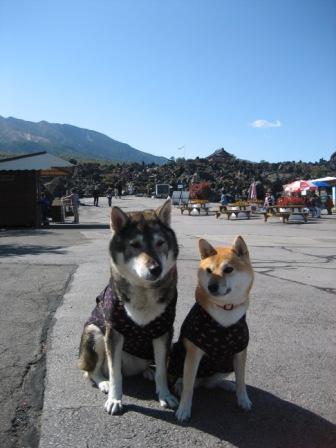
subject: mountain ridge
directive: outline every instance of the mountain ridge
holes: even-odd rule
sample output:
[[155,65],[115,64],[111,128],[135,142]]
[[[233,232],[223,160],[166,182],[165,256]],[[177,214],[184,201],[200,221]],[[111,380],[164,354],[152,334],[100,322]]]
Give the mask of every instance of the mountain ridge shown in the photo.
[[37,122],[33,122],[20,119],[13,117],[4,117],[0,116],[0,152],[19,154],[43,151],[47,151],[54,155],[68,159],[72,158],[80,160],[93,160],[110,161],[122,163],[132,162],[143,163],[154,163],[161,165],[168,162],[167,158],[150,154],[139,150],[126,143],[120,142],[102,133],[92,130],[68,124],[54,123],[50,123],[44,120]]

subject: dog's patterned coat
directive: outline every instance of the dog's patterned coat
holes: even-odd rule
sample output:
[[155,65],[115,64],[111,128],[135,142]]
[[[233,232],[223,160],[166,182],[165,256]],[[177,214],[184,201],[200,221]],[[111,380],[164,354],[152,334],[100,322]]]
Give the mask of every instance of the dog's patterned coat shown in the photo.
[[106,322],[110,323],[112,327],[124,336],[124,340],[123,351],[140,358],[152,361],[154,360],[153,345],[152,341],[157,338],[168,332],[170,333],[170,341],[171,341],[176,310],[177,293],[173,300],[168,304],[164,312],[154,320],[143,326],[137,324],[128,316],[123,304],[118,298],[114,292],[111,283],[100,293],[96,300],[97,304],[85,325],[94,324],[105,334],[106,328]]
[[205,377],[210,376],[216,373],[228,373],[233,371],[233,356],[246,348],[249,341],[249,333],[245,315],[236,323],[228,327],[223,327],[218,323],[196,302],[185,319],[182,326],[179,339],[173,346],[170,357],[169,367],[169,371],[175,378],[183,376],[183,368],[185,356],[185,350],[183,342],[183,337],[189,340],[206,353],[202,358],[197,373],[197,377]]

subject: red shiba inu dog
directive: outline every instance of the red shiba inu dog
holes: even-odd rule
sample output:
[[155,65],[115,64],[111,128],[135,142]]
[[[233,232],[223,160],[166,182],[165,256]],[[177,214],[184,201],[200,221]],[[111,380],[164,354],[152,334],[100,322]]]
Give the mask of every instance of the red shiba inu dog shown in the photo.
[[[198,284],[196,288],[196,302],[183,323],[179,339],[173,346],[170,359],[169,372],[177,378],[184,378],[177,381],[176,388],[177,392],[182,381],[182,391],[180,404],[176,412],[177,419],[182,422],[190,417],[194,385],[199,385],[210,388],[219,387],[228,390],[236,390],[238,405],[245,410],[250,410],[251,402],[247,394],[245,383],[245,369],[247,349],[249,334],[246,322],[246,313],[249,303],[249,295],[253,282],[253,272],[247,247],[242,237],[238,236],[234,241],[232,247],[214,247],[202,238],[199,242],[199,248],[201,260],[198,272]],[[236,380],[236,384],[223,379],[234,370]]]

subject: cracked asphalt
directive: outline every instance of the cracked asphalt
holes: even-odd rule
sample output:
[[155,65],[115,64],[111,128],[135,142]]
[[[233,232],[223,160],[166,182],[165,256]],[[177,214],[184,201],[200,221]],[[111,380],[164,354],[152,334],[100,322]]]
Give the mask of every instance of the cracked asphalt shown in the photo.
[[[241,234],[248,244],[256,276],[248,316],[250,339],[246,379],[253,408],[251,413],[245,414],[237,408],[234,395],[221,391],[196,390],[191,421],[183,425],[177,424],[173,412],[159,407],[152,383],[138,377],[124,380],[124,415],[108,416],[103,409],[105,397],[85,380],[76,367],[79,341],[83,325],[94,305],[96,296],[106,284],[109,274],[107,248],[110,235],[108,228],[109,214],[105,198],[101,198],[101,207],[94,208],[90,199],[84,200],[85,205],[80,210],[80,225],[56,226],[38,230],[0,231],[0,321],[0,374],[0,446],[5,448],[30,447],[188,447],[216,447],[267,448],[278,447],[327,448],[336,446],[335,317],[336,215],[323,217],[305,224],[299,223],[282,224],[276,217],[265,223],[259,217],[249,220],[216,218],[212,216],[181,216],[178,210],[174,208],[172,223],[180,245],[177,319],[175,327],[175,338],[183,319],[193,302],[198,262],[197,241],[200,237],[208,239],[213,245],[230,244],[235,235]],[[159,200],[127,197],[113,202],[127,210],[155,207],[163,202]]]

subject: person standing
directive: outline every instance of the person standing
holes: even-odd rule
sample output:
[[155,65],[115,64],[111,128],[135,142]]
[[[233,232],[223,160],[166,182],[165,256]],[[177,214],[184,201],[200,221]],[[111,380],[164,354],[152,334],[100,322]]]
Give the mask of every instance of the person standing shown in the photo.
[[99,189],[98,185],[95,185],[94,188],[93,192],[94,206],[97,206],[98,208],[99,202]]
[[310,204],[309,208],[313,217],[321,218],[321,205],[322,205],[320,197],[314,193],[313,194],[310,199],[309,204]]
[[79,196],[76,191],[77,190],[72,189],[69,195],[67,196],[62,197],[62,200],[69,200],[71,204],[73,212],[74,218],[74,223],[79,223],[79,213],[78,208],[79,200]]
[[117,185],[118,195],[119,199],[123,198],[122,197],[122,184],[120,180]]
[[224,190],[221,191],[221,196],[220,201],[222,206],[224,206],[228,205],[229,202],[228,197]]
[[45,226],[49,226],[49,222],[48,217],[50,214],[50,210],[51,204],[46,195],[43,191],[41,194],[40,200],[38,202],[40,206],[41,212],[41,217],[42,225]]
[[112,204],[112,200],[113,192],[111,187],[108,187],[107,191],[106,189],[106,196],[108,200],[108,205],[110,208]]
[[332,215],[332,209],[334,206],[333,202],[330,196],[328,195],[326,200],[325,202],[325,206],[327,210],[328,214],[328,215]]
[[317,218],[321,218],[321,214],[322,202],[320,196],[314,194],[315,202],[315,210],[316,216]]

